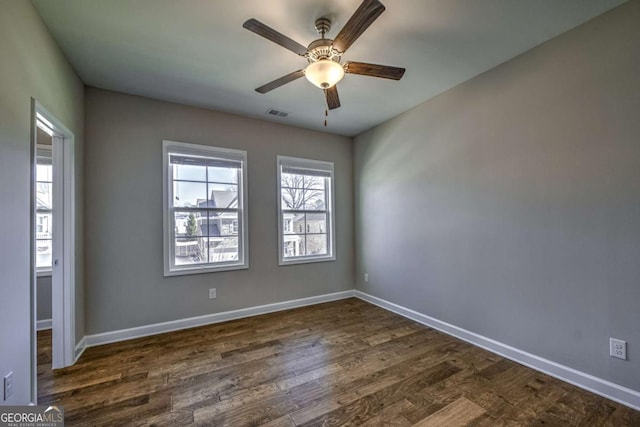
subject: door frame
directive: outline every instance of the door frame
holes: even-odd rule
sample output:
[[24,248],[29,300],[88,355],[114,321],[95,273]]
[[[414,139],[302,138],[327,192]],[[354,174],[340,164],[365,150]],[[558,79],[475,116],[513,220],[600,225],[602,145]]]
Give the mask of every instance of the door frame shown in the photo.
[[37,336],[36,332],[37,318],[36,306],[37,276],[34,253],[35,247],[35,202],[36,186],[35,182],[37,139],[37,117],[41,116],[51,125],[53,150],[53,184],[54,188],[53,203],[53,256],[54,264],[52,268],[52,368],[55,369],[73,365],[76,359],[75,308],[76,281],[75,272],[76,261],[75,240],[75,201],[76,197],[75,174],[75,135],[52,114],[36,100],[32,98],[32,120],[31,177],[32,182],[31,213],[31,276],[31,322],[32,403],[37,403]]

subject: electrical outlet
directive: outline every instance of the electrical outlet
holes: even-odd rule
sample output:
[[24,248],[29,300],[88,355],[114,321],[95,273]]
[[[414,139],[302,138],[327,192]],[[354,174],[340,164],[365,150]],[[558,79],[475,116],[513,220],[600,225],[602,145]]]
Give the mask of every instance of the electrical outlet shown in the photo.
[[369,277],[368,273],[365,273],[364,276],[364,282],[367,283],[368,283],[369,279]]
[[4,400],[6,401],[12,395],[13,391],[13,372],[9,372],[4,378]]
[[210,288],[209,291],[209,299],[216,299],[217,295],[216,294],[216,288]]
[[610,338],[610,356],[624,360],[626,360],[626,342],[618,339]]

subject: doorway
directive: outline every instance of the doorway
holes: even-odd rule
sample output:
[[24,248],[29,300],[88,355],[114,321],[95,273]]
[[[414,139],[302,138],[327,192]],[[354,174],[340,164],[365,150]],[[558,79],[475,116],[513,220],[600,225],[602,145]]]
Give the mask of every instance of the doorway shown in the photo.
[[31,303],[32,334],[31,341],[32,387],[32,402],[37,404],[37,329],[51,328],[51,368],[56,369],[72,365],[76,360],[75,341],[75,187],[74,168],[75,146],[73,133],[33,98],[32,103],[32,228],[32,270]]

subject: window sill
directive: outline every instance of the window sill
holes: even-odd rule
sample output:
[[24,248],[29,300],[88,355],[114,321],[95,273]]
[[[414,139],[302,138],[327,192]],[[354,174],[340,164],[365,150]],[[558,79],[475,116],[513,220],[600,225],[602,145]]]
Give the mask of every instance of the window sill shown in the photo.
[[186,275],[199,274],[221,272],[226,271],[243,270],[249,268],[248,262],[244,264],[235,264],[213,267],[209,266],[201,267],[177,268],[172,270],[165,269],[164,273],[164,277],[179,276]]
[[37,277],[51,277],[52,275],[52,270],[38,270],[37,273]]
[[279,259],[279,266],[283,266],[301,264],[325,262],[335,261],[336,260],[335,256],[325,256],[321,257],[301,257],[287,260]]

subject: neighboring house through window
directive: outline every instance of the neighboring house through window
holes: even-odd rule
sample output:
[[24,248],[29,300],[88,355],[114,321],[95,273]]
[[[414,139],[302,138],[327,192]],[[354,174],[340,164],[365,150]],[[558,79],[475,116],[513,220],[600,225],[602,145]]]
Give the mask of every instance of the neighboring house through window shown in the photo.
[[165,275],[176,275],[248,268],[246,186],[246,165],[247,157],[245,151],[168,141],[163,142],[165,198],[164,209],[165,231],[164,245],[165,257]]
[[335,260],[334,238],[333,175],[333,163],[281,156],[277,156],[277,163],[278,169],[279,248],[279,257],[280,265]]

